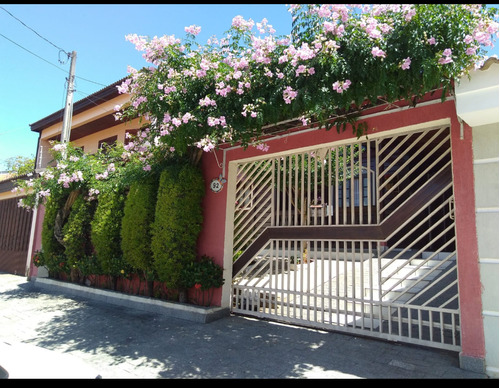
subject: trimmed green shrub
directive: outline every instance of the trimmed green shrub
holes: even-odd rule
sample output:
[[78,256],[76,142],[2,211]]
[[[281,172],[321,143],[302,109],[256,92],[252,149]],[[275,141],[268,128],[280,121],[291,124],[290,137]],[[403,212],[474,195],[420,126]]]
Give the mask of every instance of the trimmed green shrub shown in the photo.
[[50,276],[55,275],[55,274],[64,270],[64,265],[60,264],[65,262],[64,255],[64,246],[58,242],[54,234],[54,227],[58,211],[63,207],[66,200],[66,196],[59,196],[53,195],[48,197],[45,204],[45,213],[42,227],[41,240],[42,244],[43,260],[40,264],[47,267]]
[[210,306],[213,298],[214,290],[221,287],[224,283],[223,272],[223,268],[214,262],[214,258],[204,255],[202,257],[192,262],[185,265],[181,273],[181,281],[184,287],[188,289],[194,287],[195,289],[195,295],[192,301],[196,304],[206,306]]
[[151,226],[154,219],[157,193],[158,189],[157,177],[153,175],[145,179],[132,184],[125,200],[124,215],[122,220],[121,233],[121,247],[124,259],[131,267],[144,273],[147,278],[151,278],[153,269],[153,254],[151,248]]
[[95,251],[100,267],[102,268],[103,274],[115,277],[122,275],[125,270],[125,264],[123,261],[121,247],[121,222],[123,215],[123,211],[125,194],[111,190],[99,195],[97,207],[91,225],[91,241]]
[[204,195],[204,183],[201,170],[190,164],[169,166],[161,173],[154,221],[152,229],[152,246],[155,268],[160,281],[164,282],[167,287],[173,289],[182,289],[181,273],[185,265],[196,260],[197,241],[203,219],[201,202]]
[[95,210],[94,202],[87,201],[81,193],[75,200],[73,204],[67,221],[63,228],[63,238],[65,249],[65,254],[69,265],[73,273],[76,269],[79,273],[74,276],[80,276],[81,268],[86,265],[82,262],[88,259],[92,252],[92,246],[90,240],[92,216]]
[[183,284],[187,289],[198,285],[201,290],[208,290],[212,288],[220,288],[224,283],[223,272],[223,268],[214,262],[213,258],[205,255],[197,260],[190,263],[185,266],[182,272],[182,280]]

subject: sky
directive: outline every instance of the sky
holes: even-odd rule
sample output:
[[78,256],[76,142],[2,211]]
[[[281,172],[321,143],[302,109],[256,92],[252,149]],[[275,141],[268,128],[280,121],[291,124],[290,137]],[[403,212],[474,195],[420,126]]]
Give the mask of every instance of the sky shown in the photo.
[[[30,125],[64,108],[66,96],[67,79],[69,75],[70,61],[64,52],[76,51],[74,103],[128,75],[127,70],[128,65],[138,69],[148,65],[134,45],[124,39],[127,34],[154,36],[173,35],[182,39],[185,35],[184,27],[193,25],[202,26],[197,41],[203,44],[214,35],[221,39],[230,26],[233,17],[240,15],[244,18],[259,22],[265,17],[276,30],[277,35],[290,34],[292,19],[286,4],[236,4],[232,5],[212,4],[173,4],[129,5],[111,4],[107,5],[89,4],[72,5],[46,4],[0,4],[0,171],[5,170],[5,160],[16,156],[33,157],[36,153],[38,133],[31,131]],[[498,55],[498,41],[489,55]]]
[[[136,50],[133,44],[125,40],[125,36],[132,33],[150,36],[174,35],[181,39],[185,37],[184,27],[195,24],[202,27],[197,41],[203,44],[213,35],[222,38],[231,25],[232,18],[239,15],[259,23],[264,17],[276,29],[278,35],[291,33],[291,16],[285,4],[265,5],[212,5],[206,4],[150,5],[42,5],[0,4],[0,106],[0,172],[5,168],[4,160],[16,156],[35,157],[38,137],[38,133],[31,131],[30,125],[64,108],[70,64],[66,54],[60,52],[60,48],[69,53],[76,51],[74,103],[128,75],[127,65],[139,69],[149,64],[142,58],[142,53]],[[65,60],[65,64],[60,64],[59,59]]]

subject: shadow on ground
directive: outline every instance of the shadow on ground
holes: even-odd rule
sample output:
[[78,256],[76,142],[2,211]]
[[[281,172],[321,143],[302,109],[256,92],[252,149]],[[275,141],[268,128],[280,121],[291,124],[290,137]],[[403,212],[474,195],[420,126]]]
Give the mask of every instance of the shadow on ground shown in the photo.
[[[26,333],[22,338],[23,342],[59,352],[70,353],[92,364],[103,377],[184,378],[382,378],[386,379],[417,378],[484,378],[484,376],[459,369],[457,353],[438,351],[334,333],[268,322],[233,315],[210,323],[197,323],[139,310],[126,308],[77,297],[68,297],[52,292],[38,292],[30,282],[21,282],[0,294],[0,308],[5,316],[7,309],[15,310],[19,320],[18,330]],[[0,276],[0,292],[5,287]]]

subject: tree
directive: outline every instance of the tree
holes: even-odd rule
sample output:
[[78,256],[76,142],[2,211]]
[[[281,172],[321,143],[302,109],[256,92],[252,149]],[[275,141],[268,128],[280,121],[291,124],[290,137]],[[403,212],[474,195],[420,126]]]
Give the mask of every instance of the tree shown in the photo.
[[65,253],[71,272],[72,279],[75,280],[79,279],[83,281],[84,272],[82,273],[81,268],[86,266],[88,260],[92,253],[91,237],[91,223],[95,209],[94,203],[86,200],[81,192],[74,201],[72,205],[71,210],[66,223],[63,228],[63,242],[65,249]]
[[[228,142],[246,147],[253,144],[264,150],[265,132],[262,127],[284,120],[301,118],[306,122],[315,122],[328,130],[335,125],[340,132],[350,126],[359,137],[367,130],[365,123],[356,119],[364,108],[378,104],[406,100],[413,105],[429,92],[441,90],[444,98],[457,78],[467,74],[472,66],[480,60],[486,46],[491,45],[490,37],[498,31],[498,24],[493,20],[497,10],[478,5],[446,4],[400,4],[358,6],[305,4],[292,6],[293,28],[290,37],[275,37],[271,26],[264,20],[257,24],[240,16],[234,18],[227,38],[212,41],[203,47],[194,40],[200,28],[195,26],[186,27],[187,36],[184,42],[170,35],[150,40],[136,34],[127,37],[153,66],[138,70],[130,68],[130,75],[119,88],[120,92],[130,94],[131,100],[118,115],[127,119],[139,117],[145,120],[143,137],[138,137],[133,147],[140,148],[142,143],[154,144],[149,161],[168,152],[191,153],[196,148],[209,151],[221,143]],[[251,31],[254,26],[268,34],[263,36]]]
[[[37,205],[37,194],[43,196],[66,185],[77,186],[93,193],[132,181],[131,177],[156,168],[171,156],[188,155],[193,164],[197,164],[203,151],[208,152],[222,143],[240,144],[244,147],[253,146],[267,152],[265,126],[284,120],[301,119],[305,125],[316,125],[327,130],[335,126],[339,132],[351,128],[359,136],[367,130],[365,123],[357,118],[365,107],[405,100],[415,106],[425,94],[440,90],[444,98],[454,83],[481,62],[494,34],[498,34],[497,9],[481,5],[443,4],[400,4],[355,6],[307,4],[292,6],[293,27],[290,36],[276,37],[271,26],[265,19],[259,23],[236,16],[225,38],[212,40],[203,46],[195,41],[201,27],[189,26],[184,41],[171,36],[156,37],[150,40],[134,34],[127,37],[152,65],[139,70],[130,68],[130,75],[118,88],[119,92],[130,94],[130,99],[115,116],[120,119],[140,118],[144,124],[142,130],[125,146],[119,145],[113,150],[73,162],[69,156],[62,164],[60,148],[56,157],[60,168],[48,169],[43,176],[26,182],[19,181],[18,186],[25,189],[22,204],[30,209]],[[112,163],[115,170],[113,179],[103,177]]]
[[62,263],[61,258],[64,254],[64,247],[55,236],[54,230],[55,222],[59,209],[63,206],[66,200],[66,196],[59,195],[54,195],[47,200],[45,208],[46,208],[42,226],[41,240],[44,263],[51,275],[55,275],[59,272],[64,272],[65,266],[60,264]]
[[21,156],[15,156],[5,160],[5,163],[8,173],[14,176],[23,176],[34,172],[35,166],[35,160],[34,156],[27,157]]

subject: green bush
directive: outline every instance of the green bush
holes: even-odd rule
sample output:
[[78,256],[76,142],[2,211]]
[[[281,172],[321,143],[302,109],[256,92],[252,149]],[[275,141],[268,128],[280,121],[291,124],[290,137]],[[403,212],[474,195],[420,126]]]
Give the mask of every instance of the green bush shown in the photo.
[[214,290],[220,287],[224,284],[223,272],[223,268],[214,262],[212,258],[204,255],[199,259],[193,262],[185,264],[181,274],[181,281],[184,287],[188,289],[194,286],[195,292],[191,302],[199,305],[210,306],[213,298]]
[[35,252],[33,256],[33,261],[36,267],[45,266],[49,272],[49,276],[57,278],[61,274],[69,274],[70,268],[67,262],[66,258],[64,254],[52,254],[48,255],[41,250]]
[[94,202],[85,201],[83,194],[80,193],[73,204],[67,221],[63,228],[63,238],[65,249],[65,254],[70,268],[80,271],[84,260],[87,260],[92,252],[92,246],[90,242],[91,224],[92,219],[95,208]]
[[54,234],[54,228],[58,212],[63,206],[66,200],[66,196],[57,196],[53,195],[48,197],[45,206],[45,214],[42,226],[41,240],[42,242],[43,261],[41,265],[43,265],[47,267],[50,276],[60,272],[64,269],[64,265],[59,264],[65,261],[62,257],[64,256],[64,246],[57,241]]
[[121,248],[123,252],[123,258],[131,267],[144,273],[147,277],[151,277],[153,268],[153,256],[151,248],[151,226],[154,219],[157,193],[158,188],[157,177],[154,175],[145,179],[132,184],[126,197],[121,229]]
[[182,283],[185,288],[190,288],[198,285],[201,290],[208,290],[212,288],[219,288],[224,284],[223,273],[223,268],[214,262],[212,258],[204,255],[200,259],[187,264],[182,271]]
[[82,276],[87,277],[94,275],[103,275],[103,272],[101,268],[100,263],[95,254],[91,254],[79,262],[79,269],[81,273]]
[[103,274],[113,276],[113,277],[122,275],[125,270],[125,264],[123,261],[121,247],[121,223],[123,215],[124,199],[125,197],[123,193],[111,190],[99,195],[97,207],[91,225],[91,241],[95,251],[100,267],[102,268]]
[[190,164],[183,165],[172,165],[165,168],[160,177],[155,217],[152,229],[152,247],[155,269],[159,278],[168,288],[177,289],[182,289],[181,272],[184,266],[196,259],[196,253],[197,241],[203,219],[201,203],[204,193],[204,182],[200,169]]

